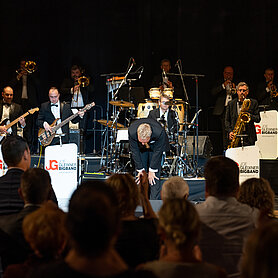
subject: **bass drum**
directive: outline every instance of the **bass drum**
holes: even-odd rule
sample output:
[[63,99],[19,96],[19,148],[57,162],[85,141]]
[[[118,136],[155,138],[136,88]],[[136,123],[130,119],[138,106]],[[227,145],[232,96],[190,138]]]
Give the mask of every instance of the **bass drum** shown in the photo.
[[137,118],[147,118],[149,114],[150,111],[154,109],[158,108],[158,103],[152,102],[148,102],[146,103],[139,103],[138,107]]

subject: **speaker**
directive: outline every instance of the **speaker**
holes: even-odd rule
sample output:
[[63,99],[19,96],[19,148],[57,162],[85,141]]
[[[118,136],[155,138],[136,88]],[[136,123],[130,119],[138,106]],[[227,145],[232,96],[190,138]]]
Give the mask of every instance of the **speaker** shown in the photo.
[[82,131],[79,129],[69,129],[69,141],[70,143],[74,143],[76,144],[78,148],[78,152],[82,154],[83,152],[83,145],[82,141],[83,141],[81,137],[82,135]]
[[[209,138],[209,136],[198,136],[198,143],[199,157],[207,158],[211,157],[212,152],[213,148],[211,142]],[[187,154],[189,155],[193,155],[193,144],[194,136],[187,136]],[[197,142],[195,142],[195,155],[197,155],[197,151],[196,146],[197,148]],[[196,136],[195,139],[196,141]]]

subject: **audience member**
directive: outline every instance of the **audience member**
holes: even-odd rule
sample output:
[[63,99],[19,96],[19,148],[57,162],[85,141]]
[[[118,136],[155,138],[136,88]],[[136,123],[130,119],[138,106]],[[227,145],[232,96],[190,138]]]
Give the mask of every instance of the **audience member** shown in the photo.
[[31,250],[28,243],[25,241],[22,230],[22,223],[24,218],[29,214],[36,210],[45,202],[50,198],[51,194],[55,195],[52,188],[49,173],[45,170],[38,168],[30,168],[23,173],[21,177],[21,182],[19,190],[19,194],[24,202],[24,208],[20,212],[10,215],[0,217],[0,227],[11,239],[16,247],[14,247],[14,251],[7,243],[7,248],[9,248],[9,252],[4,250],[1,254],[2,262],[2,267],[5,269],[8,264],[14,263],[23,262],[31,252]]
[[[114,192],[111,187],[100,181],[88,181],[80,185],[72,195],[69,205],[69,211],[66,218],[66,225],[70,240],[71,248],[64,261],[51,264],[36,269],[30,277],[38,277],[42,278],[47,277],[55,278],[68,277],[74,278],[87,277],[115,277],[119,278],[124,277],[135,277],[135,272],[128,269],[128,267],[113,247],[116,240],[119,229],[120,219],[117,204],[117,200]],[[154,277],[144,272],[137,272],[136,277]]]
[[[134,267],[141,263],[158,258],[159,247],[159,243],[156,231],[157,227],[157,221],[156,216],[152,209],[148,196],[148,179],[145,170],[140,182],[140,194],[137,185],[131,175],[127,174],[115,174],[108,179],[107,182],[115,191],[117,196],[119,211],[121,218],[121,229],[115,246],[121,256],[129,266]],[[141,201],[144,212],[144,218],[137,218],[135,215],[135,210]]]
[[173,176],[163,183],[161,193],[161,199],[164,201],[170,199],[176,199],[174,198],[183,199],[187,199],[189,195],[189,187],[187,181],[182,178],[178,176]]
[[30,245],[34,253],[23,263],[8,266],[4,274],[3,278],[21,278],[28,277],[29,273],[36,267],[60,259],[67,241],[67,233],[65,227],[65,213],[61,210],[53,203],[46,203],[35,211],[25,217],[23,223],[23,232],[26,240]]
[[156,276],[160,278],[189,277],[227,277],[224,271],[218,267],[200,261],[200,251],[198,246],[198,242],[200,233],[200,221],[196,210],[190,202],[184,199],[170,199],[163,204],[159,212],[159,225],[158,232],[163,243],[159,260],[147,263],[141,267],[145,269],[153,271]]
[[262,214],[271,218],[274,217],[274,200],[275,194],[272,189],[269,183],[266,179],[262,178],[250,178],[242,183],[239,189],[238,200],[239,202],[243,203],[260,210]]
[[245,248],[243,258],[241,265],[241,278],[278,278],[278,263],[277,265],[278,255],[277,251],[278,249],[278,222],[272,221],[266,225],[264,225],[257,230],[254,231],[248,239]]
[[204,260],[222,267],[226,270],[228,275],[235,277],[239,276],[238,265],[242,252],[244,241],[252,230],[256,227],[259,214],[258,210],[250,207],[237,201],[236,197],[239,189],[239,169],[236,163],[230,159],[222,156],[218,156],[210,159],[205,166],[206,192],[206,201],[195,206],[202,222],[202,236],[200,245]]

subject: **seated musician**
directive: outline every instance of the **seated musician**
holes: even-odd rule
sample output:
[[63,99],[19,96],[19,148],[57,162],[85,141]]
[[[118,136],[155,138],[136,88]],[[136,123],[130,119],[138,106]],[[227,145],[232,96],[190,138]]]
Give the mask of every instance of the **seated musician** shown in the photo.
[[[70,105],[59,100],[60,95],[56,87],[51,87],[49,91],[49,101],[42,104],[39,113],[37,121],[38,127],[43,129],[46,131],[44,134],[49,137],[53,132],[53,127],[50,125],[57,119],[56,125],[60,123],[68,118],[73,115]],[[56,135],[61,134],[63,143],[69,143],[69,125],[70,124],[66,123],[56,131]],[[59,137],[54,137],[50,144],[53,145],[59,144]],[[81,119],[79,117],[74,118],[71,122],[76,123]],[[84,115],[84,111],[79,111],[78,114],[82,118]]]
[[170,60],[166,59],[162,59],[161,62],[160,67],[162,71],[161,74],[155,75],[152,81],[151,87],[154,88],[158,88],[162,91],[166,88],[172,88],[174,91],[174,98],[176,98],[183,99],[184,97],[183,93],[179,76],[171,75],[169,75],[169,74],[171,70],[171,64]]
[[[20,116],[24,113],[20,105],[13,102],[13,89],[8,86],[3,89],[2,94],[3,99],[0,102],[0,110],[1,120],[0,133],[3,134],[8,133],[12,135],[20,135],[20,130],[26,126],[25,119]],[[7,130],[5,126],[10,122],[11,122],[17,119],[18,117],[19,119],[19,123],[12,126]],[[5,121],[8,120],[9,122]]]
[[165,129],[168,135],[177,131],[177,127],[178,125],[175,112],[171,109],[169,104],[170,100],[168,96],[163,94],[162,94],[159,99],[159,108],[150,111],[148,118],[151,118],[158,121]]
[[[258,104],[257,100],[249,98],[250,104],[249,109],[245,104],[244,100],[246,100],[249,92],[249,86],[244,82],[240,82],[236,88],[238,97],[234,99],[229,102],[226,110],[225,127],[231,142],[228,147],[237,147],[241,144],[241,140],[240,135],[246,135],[242,137],[244,146],[254,145],[257,139],[255,127],[254,122],[260,122],[260,116],[259,111]],[[250,116],[250,120],[245,123],[241,129],[240,124],[239,118],[243,118],[242,112],[246,110],[246,115]],[[233,144],[233,141],[237,138],[238,143]]]

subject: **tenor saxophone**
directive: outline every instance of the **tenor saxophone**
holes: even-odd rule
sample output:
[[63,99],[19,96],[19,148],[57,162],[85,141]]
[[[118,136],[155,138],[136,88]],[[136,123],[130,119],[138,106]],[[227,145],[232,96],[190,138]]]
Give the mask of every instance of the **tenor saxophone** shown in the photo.
[[228,147],[229,148],[234,148],[238,146],[240,138],[239,139],[238,135],[241,135],[245,125],[250,122],[250,114],[246,111],[248,111],[251,104],[251,100],[249,99],[245,99],[243,102],[242,107],[237,119],[235,126],[233,130],[234,135],[232,140]]

